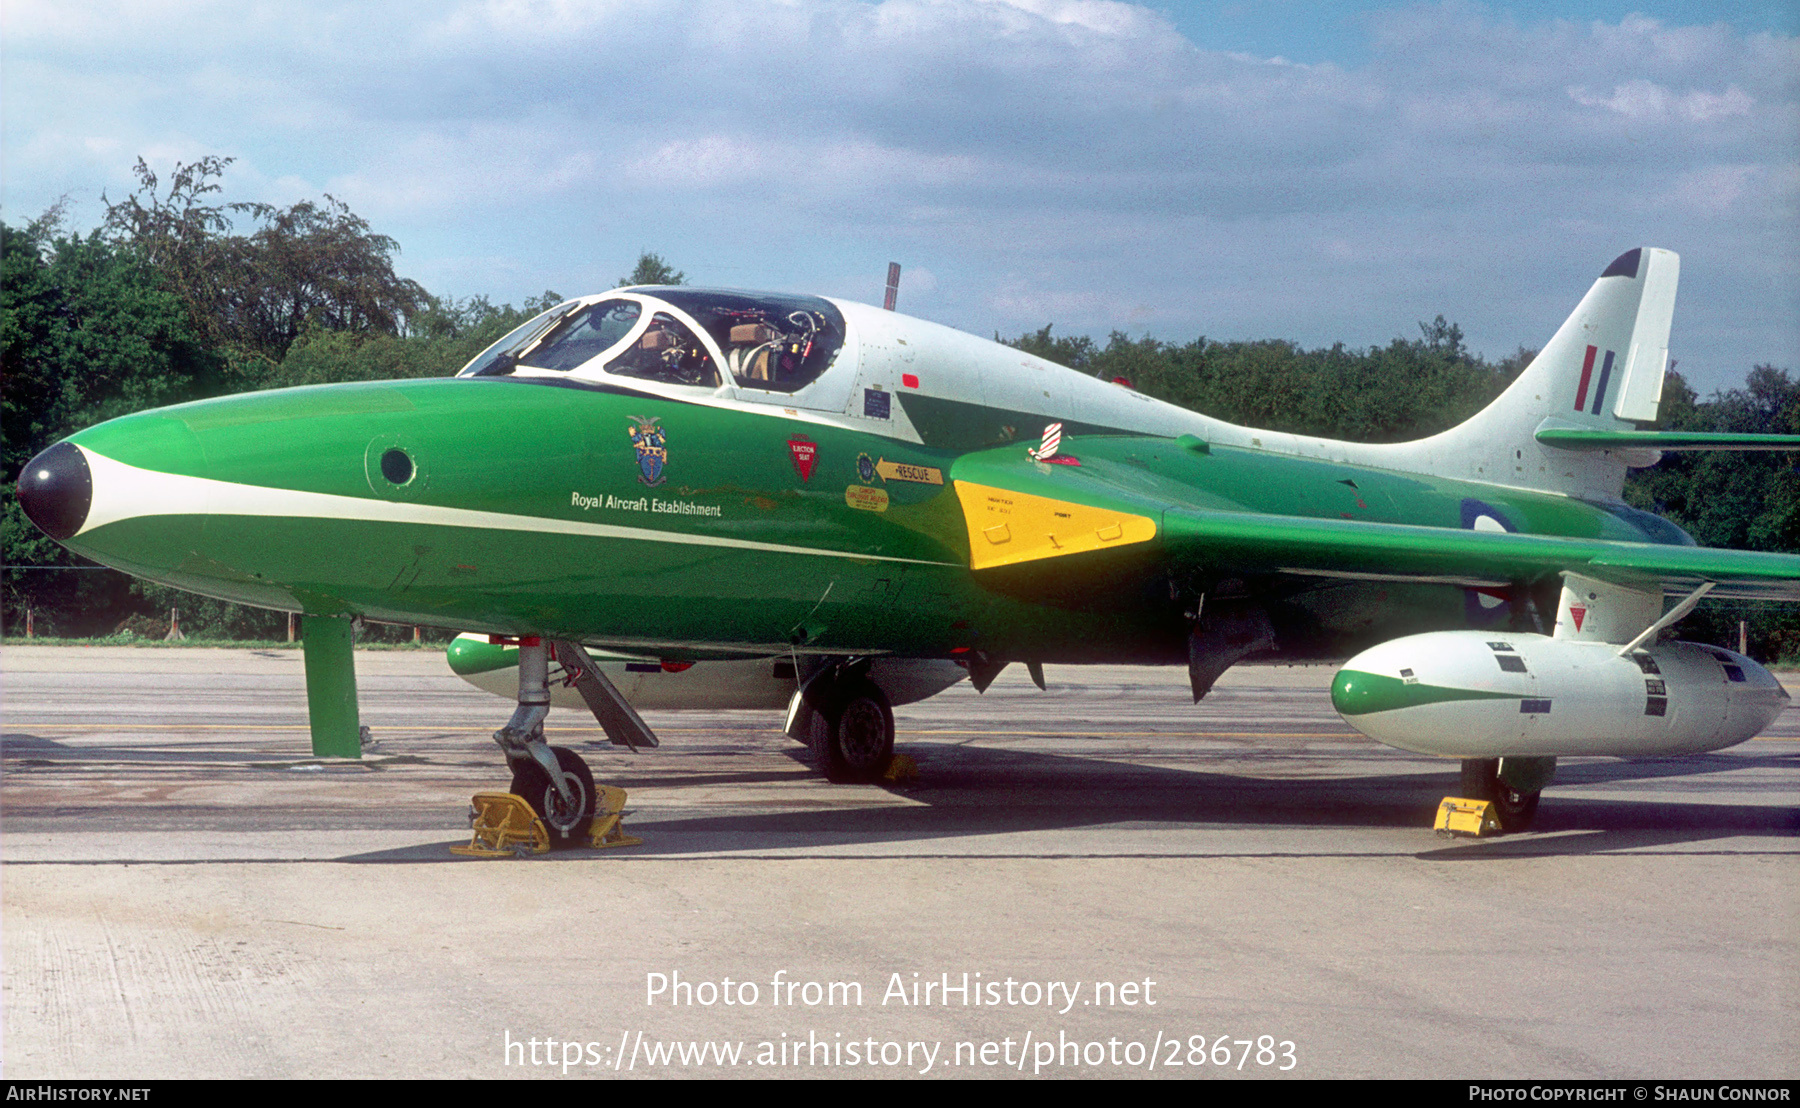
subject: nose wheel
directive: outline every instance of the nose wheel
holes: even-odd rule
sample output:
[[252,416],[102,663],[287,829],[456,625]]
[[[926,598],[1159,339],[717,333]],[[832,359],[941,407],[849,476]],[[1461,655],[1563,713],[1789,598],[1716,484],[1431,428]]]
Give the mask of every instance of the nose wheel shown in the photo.
[[565,797],[535,758],[516,764],[509,791],[525,800],[548,829],[553,847],[575,845],[585,840],[594,819],[596,790],[590,769],[579,755],[566,747],[549,747],[572,795]]
[[523,798],[547,829],[553,847],[567,846],[582,841],[594,821],[596,791],[591,771],[582,758],[567,748],[548,746],[542,728],[549,706],[547,647],[540,638],[530,637],[520,639],[518,702],[512,717],[494,736],[512,770],[511,793]]

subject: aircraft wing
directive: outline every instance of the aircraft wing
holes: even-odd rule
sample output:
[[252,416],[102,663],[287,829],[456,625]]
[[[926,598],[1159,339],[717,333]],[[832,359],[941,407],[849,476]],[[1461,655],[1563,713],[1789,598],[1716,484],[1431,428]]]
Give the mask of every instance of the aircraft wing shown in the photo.
[[[1113,549],[1157,556],[1171,565],[1230,576],[1273,574],[1499,587],[1568,572],[1681,595],[1712,581],[1712,597],[1800,601],[1800,556],[1649,543],[1289,514],[1232,503],[1207,478],[1208,446],[1197,441],[1122,436],[1068,440],[1064,461],[1037,462],[1019,445],[960,457],[950,472],[967,523],[972,569],[1024,573],[1054,561],[1073,587],[1080,587],[1079,566],[1102,562],[1061,560]],[[1332,486],[1351,485],[1359,471],[1322,462],[1294,467],[1290,462],[1280,476],[1294,487],[1260,496],[1265,504],[1285,502],[1317,508]],[[1445,496],[1453,519],[1456,499]]]

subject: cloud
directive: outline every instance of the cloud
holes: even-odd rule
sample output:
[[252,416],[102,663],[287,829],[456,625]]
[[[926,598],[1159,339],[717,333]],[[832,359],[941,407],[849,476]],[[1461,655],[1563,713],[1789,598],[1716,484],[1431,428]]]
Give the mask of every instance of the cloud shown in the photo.
[[236,154],[231,198],[283,202],[330,189],[407,247],[406,259],[426,270],[515,283],[442,290],[509,297],[603,285],[643,246],[709,260],[728,283],[808,287],[900,258],[932,272],[938,287],[907,301],[980,333],[1056,324],[1379,342],[1448,307],[1446,289],[1465,290],[1464,330],[1497,351],[1543,341],[1549,300],[1574,302],[1597,266],[1631,244],[1669,245],[1686,253],[1685,275],[1751,262],[1764,275],[1760,317],[1716,356],[1800,359],[1794,324],[1796,168],[1800,163],[1800,49],[1793,38],[1633,16],[1616,22],[1530,21],[1466,3],[1397,7],[1371,14],[1356,64],[1310,64],[1195,47],[1152,7],[1099,0],[473,0],[447,3],[22,3],[8,6],[8,64],[0,77],[6,205],[39,205],[83,179],[117,191],[135,154]]
[[1639,118],[1656,118],[1676,116],[1691,122],[1702,123],[1730,116],[1748,115],[1755,101],[1734,84],[1718,94],[1694,89],[1680,95],[1640,77],[1614,87],[1611,96],[1602,97],[1579,87],[1569,89],[1570,97],[1584,106],[1605,108],[1628,117]]
[[1671,206],[1703,214],[1719,215],[1728,213],[1749,194],[1757,178],[1766,172],[1762,167],[1751,165],[1708,165],[1684,173],[1677,177],[1662,200]]

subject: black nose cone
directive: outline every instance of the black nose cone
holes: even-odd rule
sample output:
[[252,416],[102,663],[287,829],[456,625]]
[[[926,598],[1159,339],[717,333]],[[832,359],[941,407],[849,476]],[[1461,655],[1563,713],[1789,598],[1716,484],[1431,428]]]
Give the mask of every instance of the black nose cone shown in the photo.
[[17,494],[22,508],[32,522],[51,537],[60,541],[75,535],[85,523],[91,504],[93,488],[90,470],[80,449],[66,441],[55,444],[33,458],[24,469],[17,484]]

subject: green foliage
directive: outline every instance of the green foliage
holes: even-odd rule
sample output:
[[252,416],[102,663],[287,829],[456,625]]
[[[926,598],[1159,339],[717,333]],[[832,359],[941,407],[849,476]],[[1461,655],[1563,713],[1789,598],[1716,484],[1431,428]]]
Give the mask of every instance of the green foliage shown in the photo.
[[40,633],[95,633],[130,611],[130,579],[111,570],[52,568],[84,565],[30,524],[17,503],[13,480],[30,458],[51,443],[83,427],[132,411],[183,401],[218,392],[226,361],[203,343],[182,301],[168,290],[144,259],[99,237],[62,233],[58,207],[20,229],[0,224],[0,333],[5,389],[0,395],[0,424],[6,480],[0,491],[0,543],[4,546],[6,568],[0,580],[8,623],[22,625],[24,608],[34,608]]
[[1007,344],[1106,380],[1122,378],[1148,395],[1237,424],[1295,433],[1370,442],[1405,441],[1454,426],[1494,399],[1531,358],[1527,350],[1497,366],[1470,355],[1463,346],[1461,328],[1440,316],[1431,324],[1420,323],[1421,339],[1394,339],[1388,346],[1356,351],[1339,345],[1308,351],[1284,340],[1214,342],[1202,337],[1181,345],[1113,332],[1102,349],[1089,338],[1053,337],[1049,325]]
[[385,380],[453,375],[474,356],[526,320],[563,300],[556,293],[548,291],[517,309],[510,305],[494,306],[484,296],[459,303],[431,299],[405,335],[311,327],[293,343],[278,364],[262,364],[256,368],[254,387],[267,388],[367,380]]
[[182,401],[217,390],[225,362],[205,345],[180,301],[162,286],[155,271],[137,257],[98,238],[58,233],[55,210],[20,230],[0,225],[0,333],[4,339],[5,390],[0,399],[0,422],[4,426],[5,463],[9,473],[43,447],[78,428],[131,411]]
[[640,256],[632,272],[618,281],[619,287],[638,285],[682,285],[685,280],[685,274],[672,268],[661,255],[645,251]]
[[[1800,551],[1800,474],[1795,474],[1795,455],[1783,453],[1724,451],[1716,452],[1671,452],[1655,467],[1634,471],[1627,480],[1624,498],[1633,505],[1663,515],[1688,531],[1701,545],[1791,553]],[[1762,364],[1751,370],[1744,387],[1718,393],[1703,403],[1680,375],[1671,371],[1666,379],[1660,412],[1662,429],[1772,434],[1800,434],[1800,383],[1785,370]],[[1752,657],[1800,659],[1800,615],[1792,606],[1743,602],[1707,602],[1682,624],[1681,637],[1736,648],[1739,620],[1750,622]]]
[[[397,335],[430,298],[421,285],[395,275],[392,260],[399,248],[394,239],[374,233],[367,222],[329,194],[320,202],[302,201],[284,209],[261,203],[210,203],[229,158],[208,157],[190,165],[176,164],[165,195],[158,192],[160,180],[141,158],[135,168],[140,186],[122,202],[108,202],[102,233],[114,244],[137,251],[183,302],[207,343],[277,362],[305,330],[319,328]],[[250,235],[233,234],[234,216],[261,223]]]

